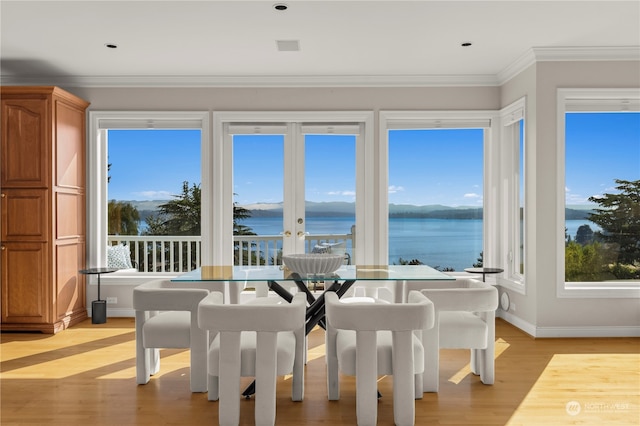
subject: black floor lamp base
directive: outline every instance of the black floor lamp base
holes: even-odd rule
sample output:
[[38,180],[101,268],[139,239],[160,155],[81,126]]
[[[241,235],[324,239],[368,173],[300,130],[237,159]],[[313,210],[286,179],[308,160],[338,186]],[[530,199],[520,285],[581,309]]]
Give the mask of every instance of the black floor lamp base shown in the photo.
[[106,323],[107,315],[107,311],[106,300],[96,300],[92,302],[92,324],[101,324]]

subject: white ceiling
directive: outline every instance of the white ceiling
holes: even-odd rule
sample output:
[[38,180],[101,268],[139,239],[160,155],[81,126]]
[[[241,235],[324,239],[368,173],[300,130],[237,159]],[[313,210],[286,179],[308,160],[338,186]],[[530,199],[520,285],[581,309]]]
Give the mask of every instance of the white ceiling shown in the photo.
[[[285,0],[289,10],[280,13],[272,7],[278,0],[246,1],[19,1],[1,0],[0,5],[0,63],[2,84],[31,83],[100,86],[137,86],[341,85],[499,84],[535,60],[616,59],[640,59],[640,0],[606,1],[321,1]],[[299,40],[300,52],[277,51],[277,40]],[[117,44],[117,50],[105,47],[106,43]],[[462,42],[473,42],[471,47],[461,47]]]

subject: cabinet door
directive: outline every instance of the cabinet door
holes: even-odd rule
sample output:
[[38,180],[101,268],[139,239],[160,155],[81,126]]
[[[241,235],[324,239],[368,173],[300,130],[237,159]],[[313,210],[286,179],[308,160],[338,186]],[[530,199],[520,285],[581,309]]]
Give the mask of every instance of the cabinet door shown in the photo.
[[15,242],[22,241],[49,241],[49,235],[50,212],[48,198],[48,191],[43,189],[3,189],[1,194],[2,236],[2,241],[5,242],[11,241]]
[[13,99],[9,98],[1,101],[2,114],[2,125],[1,138],[2,158],[1,183],[3,187],[47,187],[49,181],[48,176],[51,140],[50,135],[48,112],[48,101],[44,99]]
[[50,288],[50,278],[48,274],[49,266],[45,243],[3,243],[1,247],[2,265],[2,323],[42,323],[47,322],[49,315],[48,307],[50,303],[51,296],[46,289]]

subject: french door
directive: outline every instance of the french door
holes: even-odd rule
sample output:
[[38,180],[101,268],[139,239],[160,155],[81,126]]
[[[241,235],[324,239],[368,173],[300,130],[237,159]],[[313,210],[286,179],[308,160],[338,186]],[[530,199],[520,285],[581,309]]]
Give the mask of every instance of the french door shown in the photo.
[[236,222],[235,233],[254,233],[258,235],[257,241],[267,241],[272,237],[280,243],[276,246],[266,247],[261,253],[270,264],[273,257],[281,254],[310,252],[319,243],[345,240],[344,248],[349,251],[354,247],[349,236],[355,224],[356,165],[356,147],[361,125],[294,122],[280,123],[230,123],[226,125],[227,140],[232,146],[232,183],[235,207],[245,209],[247,217]]

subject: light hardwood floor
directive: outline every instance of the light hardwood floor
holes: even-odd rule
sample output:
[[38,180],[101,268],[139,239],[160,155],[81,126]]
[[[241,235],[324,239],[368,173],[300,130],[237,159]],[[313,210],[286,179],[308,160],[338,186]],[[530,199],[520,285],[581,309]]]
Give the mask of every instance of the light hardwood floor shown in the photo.
[[[218,402],[208,402],[205,394],[193,394],[189,391],[188,352],[183,350],[162,350],[161,372],[141,387],[135,383],[135,339],[133,318],[110,318],[106,324],[94,325],[88,320],[56,335],[21,333],[1,333],[0,424],[7,425],[216,425]],[[467,350],[446,350],[441,353],[440,392],[416,401],[416,424],[421,425],[636,425],[640,425],[640,338],[572,339],[534,339],[498,318],[497,322],[496,383],[492,386],[483,385],[478,377],[469,373]],[[324,331],[316,329],[310,335],[304,402],[290,401],[290,380],[279,378],[276,423],[280,425],[356,425],[354,378],[342,376],[340,401],[327,401],[325,380]],[[391,377],[380,379],[379,388],[383,395],[378,404],[378,425],[393,425]],[[254,424],[254,399],[241,401],[241,424]]]

